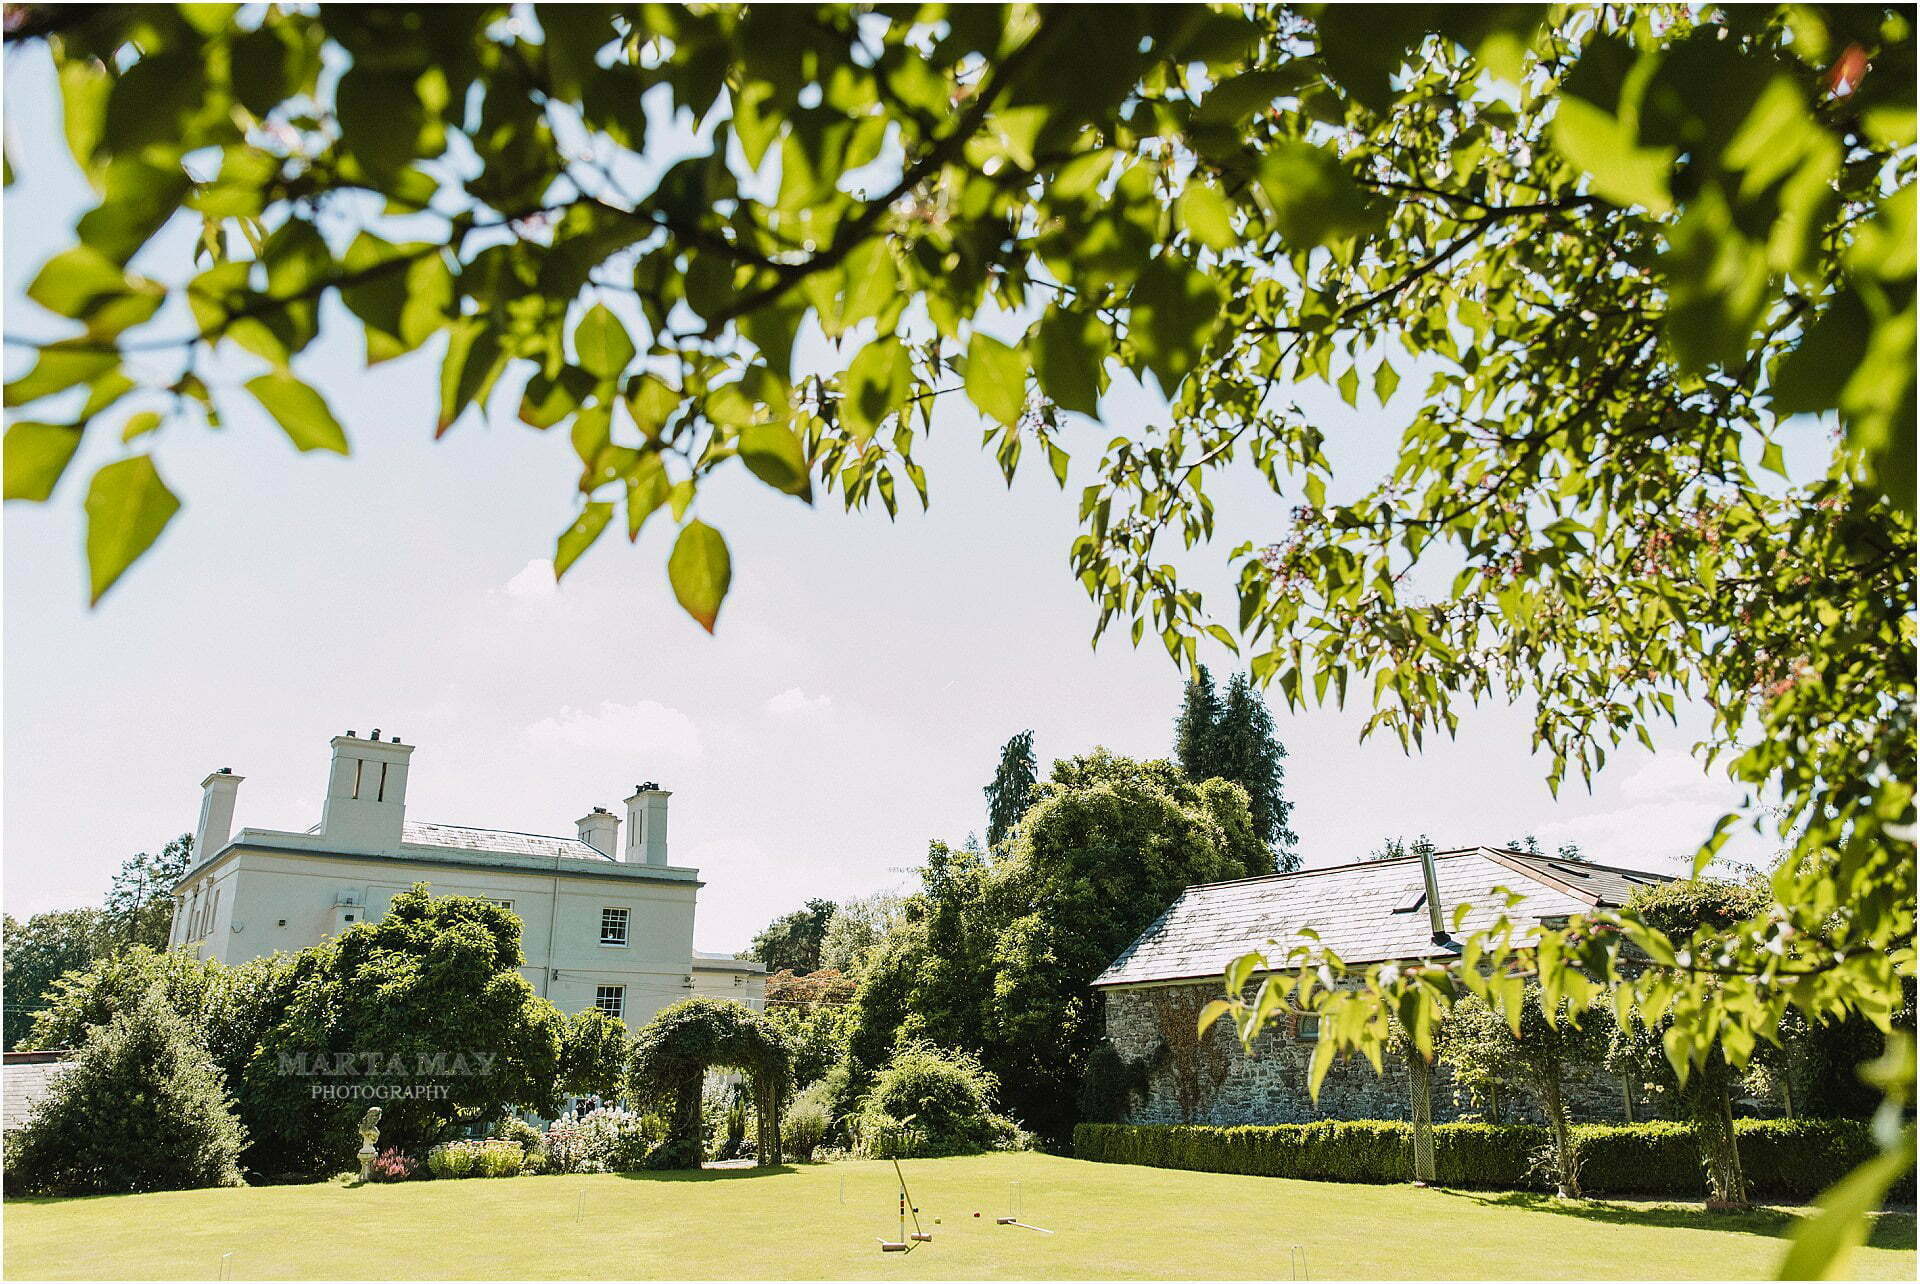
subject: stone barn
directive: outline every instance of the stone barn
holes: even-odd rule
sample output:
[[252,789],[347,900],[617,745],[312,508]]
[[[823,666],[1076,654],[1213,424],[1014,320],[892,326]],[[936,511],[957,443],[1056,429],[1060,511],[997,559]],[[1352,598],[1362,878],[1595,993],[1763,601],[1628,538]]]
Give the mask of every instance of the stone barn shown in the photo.
[[[1406,1066],[1389,1057],[1383,1076],[1363,1060],[1343,1058],[1330,1069],[1317,1103],[1308,1095],[1308,1068],[1318,1034],[1316,1017],[1300,1013],[1271,1020],[1248,1056],[1227,1021],[1218,1022],[1203,1040],[1194,1034],[1199,1012],[1223,992],[1221,976],[1232,960],[1256,948],[1284,956],[1303,927],[1316,931],[1322,943],[1352,965],[1443,957],[1458,947],[1436,941],[1458,904],[1472,905],[1462,935],[1489,925],[1504,910],[1515,923],[1562,924],[1570,915],[1621,906],[1638,887],[1667,881],[1664,875],[1484,846],[1432,853],[1427,869],[1420,855],[1190,887],[1092,983],[1104,1002],[1106,1038],[1118,1056],[1147,1070],[1147,1091],[1134,1097],[1127,1123],[1277,1124],[1330,1119],[1407,1119],[1411,1114]],[[1576,1119],[1622,1121],[1648,1114],[1628,1083],[1598,1073],[1570,1072],[1565,1088]],[[1457,1120],[1473,1103],[1457,1099],[1445,1067],[1436,1066],[1431,1089],[1434,1121]],[[1529,1102],[1501,1103],[1507,1121],[1537,1118]]]

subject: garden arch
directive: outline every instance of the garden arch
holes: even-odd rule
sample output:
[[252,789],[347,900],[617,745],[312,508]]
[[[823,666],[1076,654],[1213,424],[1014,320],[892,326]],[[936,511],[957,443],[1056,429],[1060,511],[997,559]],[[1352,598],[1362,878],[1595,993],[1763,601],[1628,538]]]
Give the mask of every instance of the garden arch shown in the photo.
[[658,1099],[668,1106],[668,1136],[659,1153],[661,1167],[700,1167],[704,1154],[701,1102],[705,1072],[711,1068],[734,1069],[748,1076],[756,1111],[756,1164],[765,1167],[781,1161],[780,1115],[788,1085],[791,1058],[783,1037],[759,1015],[735,1000],[696,997],[678,1001],[661,1010],[636,1036],[630,1079],[636,1095]]

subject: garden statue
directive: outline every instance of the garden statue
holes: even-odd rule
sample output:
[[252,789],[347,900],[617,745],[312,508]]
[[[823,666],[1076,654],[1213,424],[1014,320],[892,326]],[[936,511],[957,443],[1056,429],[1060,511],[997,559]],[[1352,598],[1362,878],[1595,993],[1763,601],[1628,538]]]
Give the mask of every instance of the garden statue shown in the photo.
[[362,1117],[357,1126],[363,1143],[357,1153],[360,1165],[359,1179],[364,1182],[370,1179],[370,1167],[377,1153],[376,1145],[379,1134],[378,1125],[382,1115],[382,1108],[376,1106],[369,1109]]

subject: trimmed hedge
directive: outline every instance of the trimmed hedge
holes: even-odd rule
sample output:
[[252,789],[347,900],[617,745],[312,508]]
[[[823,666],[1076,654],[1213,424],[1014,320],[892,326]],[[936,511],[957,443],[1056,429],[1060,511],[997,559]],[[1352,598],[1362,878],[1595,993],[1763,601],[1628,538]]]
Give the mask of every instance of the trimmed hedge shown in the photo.
[[[1251,1175],[1375,1183],[1403,1182],[1412,1176],[1411,1125],[1402,1121],[1323,1121],[1304,1125],[1242,1126],[1080,1124],[1074,1131],[1074,1155],[1088,1160]],[[1738,1120],[1736,1130],[1744,1171],[1754,1197],[1800,1200],[1811,1198],[1876,1151],[1866,1124],[1848,1120],[1798,1121]],[[1574,1132],[1583,1189],[1589,1194],[1645,1194],[1700,1197],[1705,1189],[1703,1164],[1691,1129],[1685,1124],[1659,1121],[1632,1125],[1576,1125]],[[1437,1179],[1442,1186],[1545,1189],[1544,1165],[1537,1161],[1549,1144],[1548,1130],[1541,1126],[1452,1123],[1434,1127]],[[1912,1193],[1911,1178],[1899,1193]]]

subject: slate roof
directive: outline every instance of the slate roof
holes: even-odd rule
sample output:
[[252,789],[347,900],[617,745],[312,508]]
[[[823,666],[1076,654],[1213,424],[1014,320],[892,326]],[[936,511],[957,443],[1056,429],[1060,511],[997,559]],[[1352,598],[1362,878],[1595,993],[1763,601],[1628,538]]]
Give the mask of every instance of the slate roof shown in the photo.
[[[1264,947],[1275,960],[1304,940],[1296,935],[1305,926],[1319,933],[1320,942],[1351,964],[1422,958],[1445,952],[1433,946],[1420,859],[1407,857],[1195,886],[1187,890],[1092,983],[1100,987],[1219,976],[1233,959]],[[1480,847],[1437,852],[1434,861],[1444,923],[1451,929],[1454,906],[1472,904],[1462,935],[1489,925],[1504,911],[1517,923],[1556,918],[1622,904],[1636,887],[1668,881],[1665,875]],[[1511,910],[1497,887],[1523,897]]]
[[402,844],[429,846],[506,854],[596,860],[611,863],[618,862],[579,839],[445,824],[404,821],[402,829]]
[[24,1124],[34,1103],[44,1096],[54,1077],[72,1064],[69,1053],[63,1052],[7,1053],[0,1090],[0,1132],[10,1132]]
[[[579,839],[438,823],[402,821],[402,846],[428,846],[478,852],[551,858],[560,857],[620,863]],[[309,835],[321,833],[317,823],[306,830]]]
[[710,971],[734,971],[758,974],[766,972],[765,966],[757,960],[744,958],[732,953],[704,951],[696,949],[692,951],[692,963],[695,970]]

